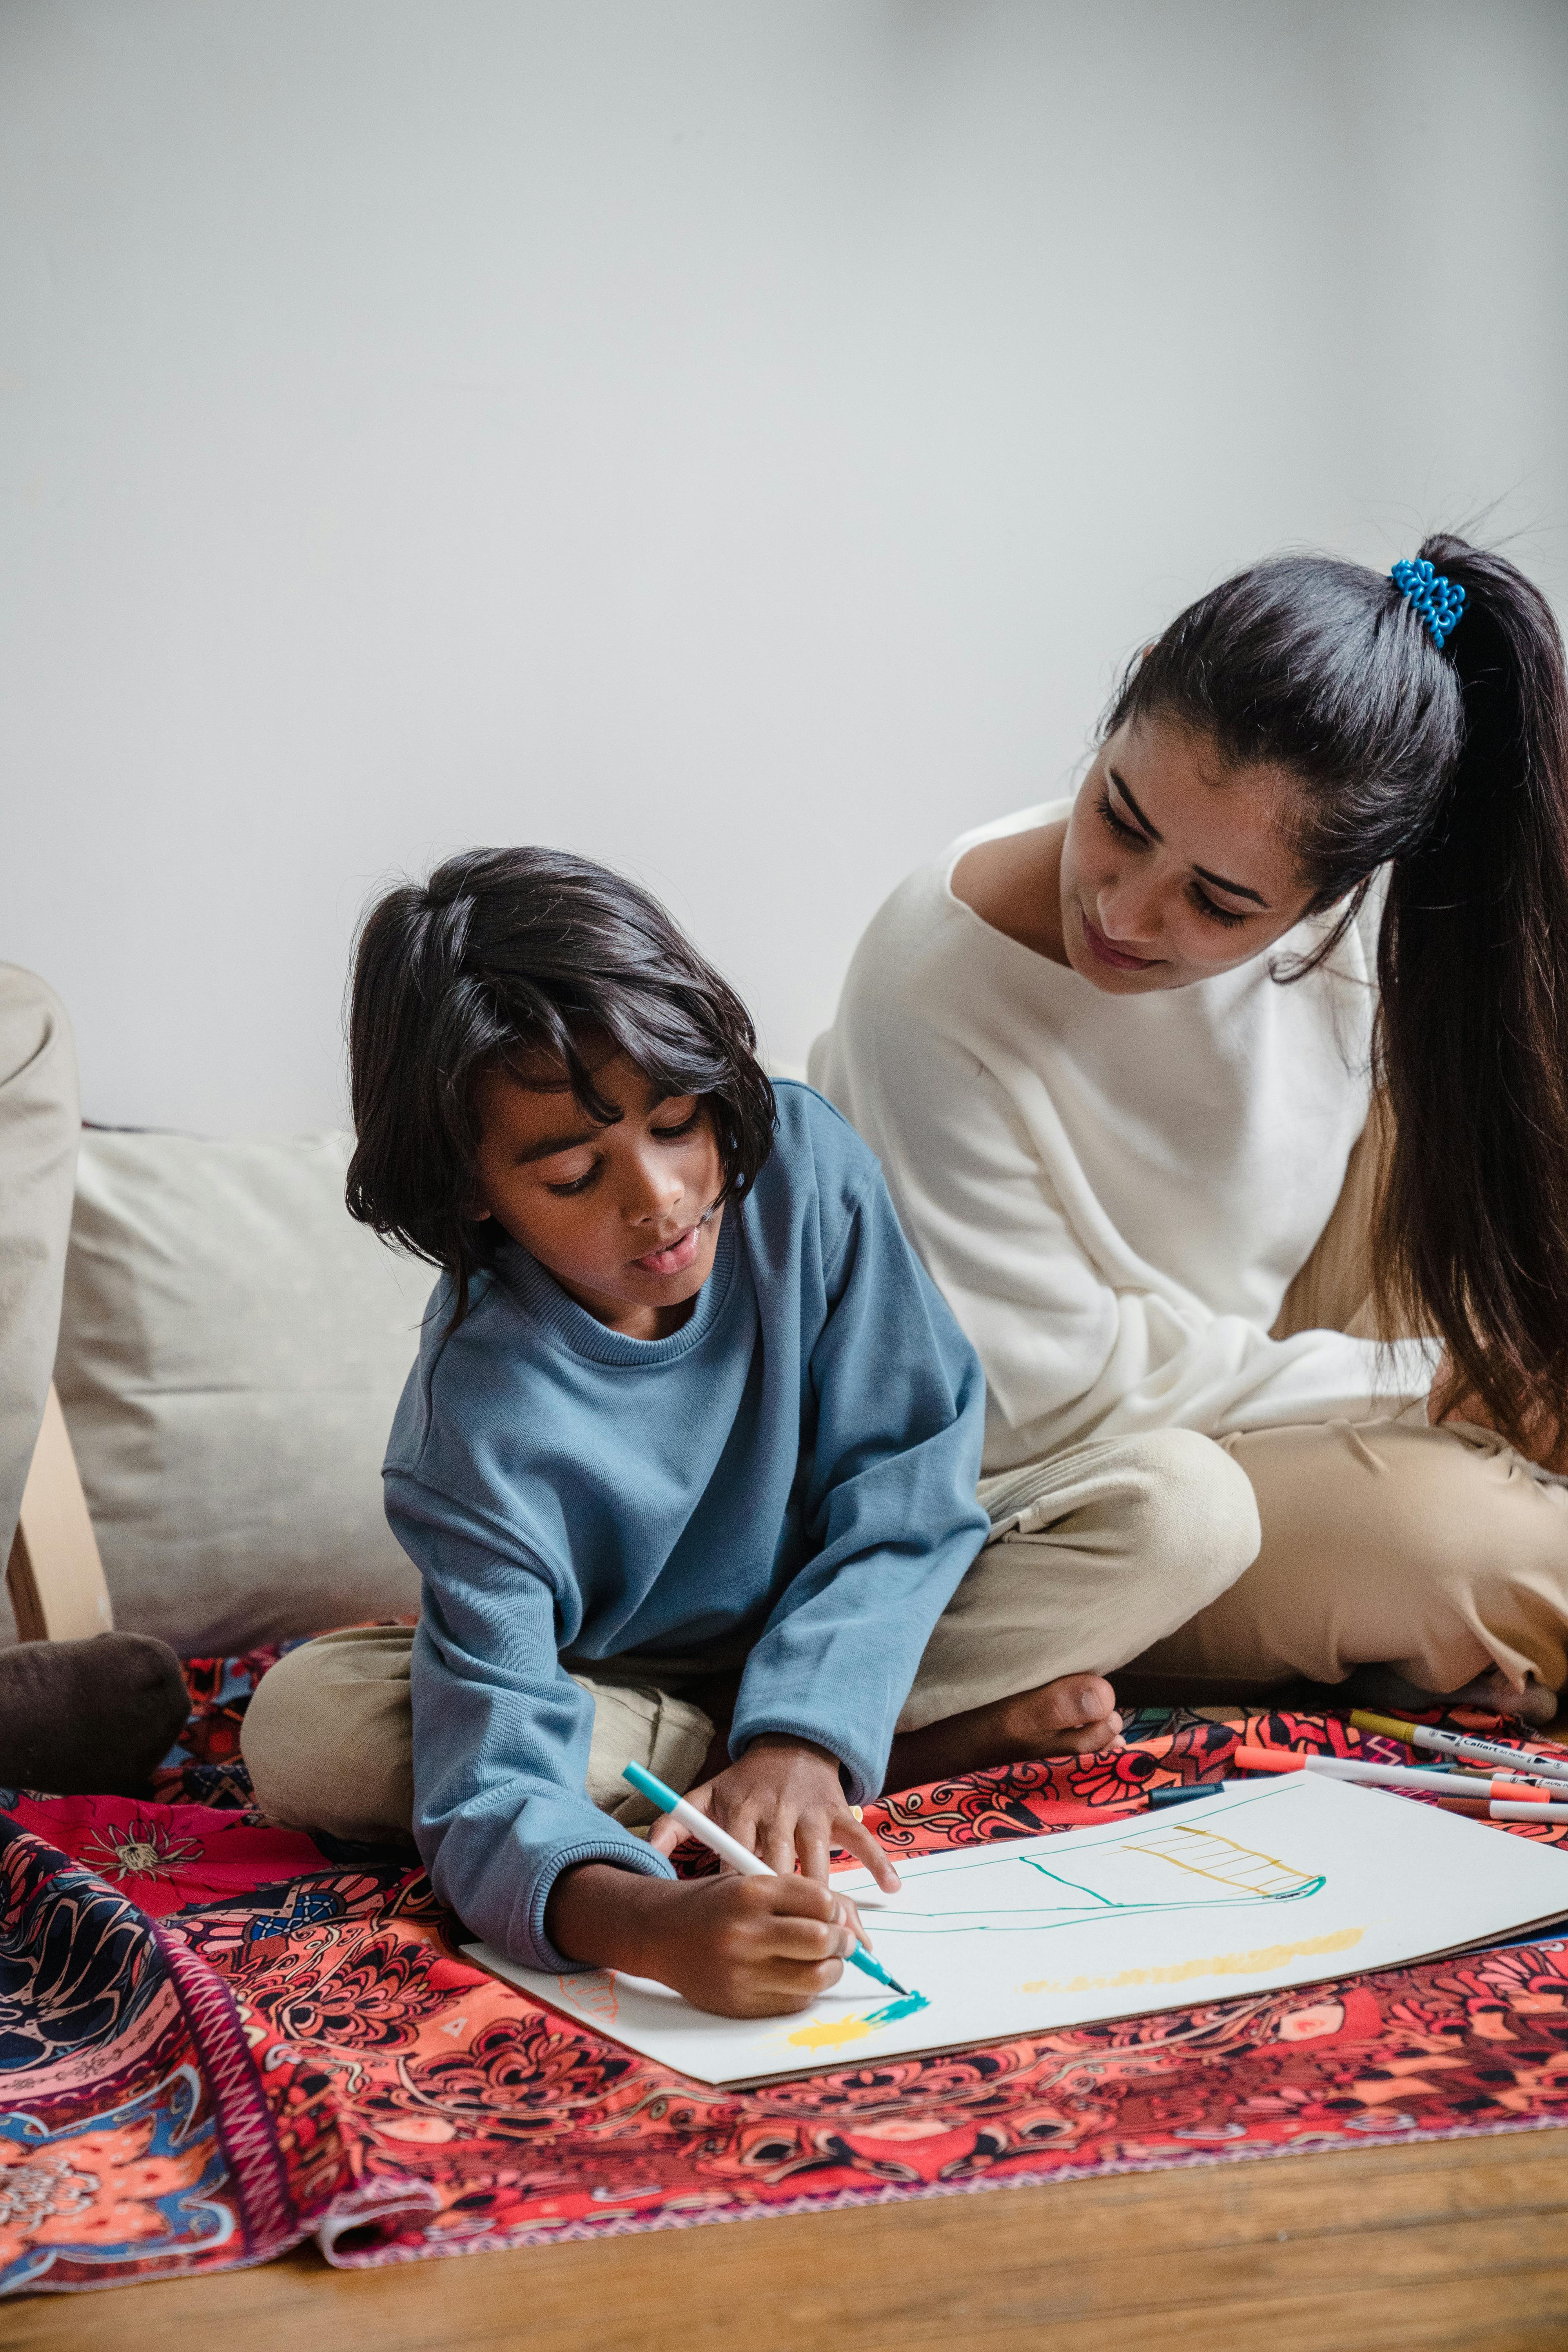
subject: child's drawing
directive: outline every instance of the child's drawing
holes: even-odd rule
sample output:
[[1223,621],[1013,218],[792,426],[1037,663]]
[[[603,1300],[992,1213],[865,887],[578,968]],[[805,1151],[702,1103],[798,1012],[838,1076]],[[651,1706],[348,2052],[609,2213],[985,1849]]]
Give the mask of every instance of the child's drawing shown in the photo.
[[[1125,1921],[1152,1914],[1301,1900],[1318,1894],[1328,1883],[1323,1873],[1310,1873],[1207,1827],[1163,1822],[1130,1834],[1122,1827],[1100,1841],[1075,1845],[1070,1867],[1052,1867],[1038,1852],[989,1853],[983,1859],[950,1862],[941,1875],[943,1894],[961,1880],[960,1901],[925,1911],[904,1899],[888,1906],[888,1922],[900,1934],[1040,1933],[1116,1917]],[[1060,1893],[1019,1900],[1018,1868],[1036,1874]]]
[[862,1870],[835,1874],[835,1885],[856,1898],[884,1967],[910,1990],[908,1998],[873,2003],[855,1970],[802,2016],[737,2021],[702,2013],[652,1980],[596,1972],[565,1979],[521,1969],[478,1946],[467,1950],[572,2019],[704,2083],[741,2083],[1061,2030],[1185,2000],[1222,2000],[1395,1965],[1568,1916],[1568,1856],[1479,1823],[1375,1790],[1307,1774],[1226,1790],[1201,1803],[1201,1818],[1160,1816],[918,1858],[901,1865],[902,1892],[883,1897]]
[[[903,1899],[889,1904],[874,1932],[890,1929],[896,1937],[1039,1936],[1095,1923],[1126,1925],[1153,1915],[1294,1902],[1320,1893],[1327,1880],[1213,1830],[1166,1821],[1128,1834],[1123,1828],[1076,1845],[1070,1871],[1051,1868],[1038,1852],[1006,1851],[948,1861],[941,1873],[941,1892],[959,1898],[932,1910]],[[1205,1955],[1162,1969],[1130,1969],[1058,1985],[1037,1979],[1017,1988],[1020,1991],[1106,1990],[1131,1984],[1184,1983],[1206,1975],[1259,1972],[1301,1954],[1349,1948],[1363,1932],[1358,1926],[1333,1935],[1231,1955]],[[784,2036],[787,2046],[829,2055],[874,2038],[930,2006],[918,1991],[908,1999],[869,2010],[814,2017]],[[1019,1870],[1034,1873],[1058,1893],[1032,1904],[1030,1884],[1017,1879]],[[912,1958],[904,1964],[918,1974],[920,1963]]]

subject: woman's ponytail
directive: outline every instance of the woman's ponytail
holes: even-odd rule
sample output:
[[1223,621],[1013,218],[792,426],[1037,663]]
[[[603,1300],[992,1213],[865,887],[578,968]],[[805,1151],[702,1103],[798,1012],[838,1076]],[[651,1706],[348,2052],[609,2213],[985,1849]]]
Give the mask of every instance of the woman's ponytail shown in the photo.
[[1380,1066],[1394,1118],[1373,1251],[1385,1328],[1436,1329],[1447,1345],[1452,1380],[1443,1407],[1479,1398],[1488,1419],[1538,1459],[1556,1454],[1568,1434],[1568,690],[1562,638],[1547,602],[1508,562],[1441,535],[1426,541],[1420,554],[1466,592],[1463,615],[1437,659],[1454,665],[1461,690],[1458,742],[1435,815],[1418,841],[1394,857],[1380,943]]
[[1380,872],[1389,877],[1380,947],[1379,1073],[1394,1114],[1373,1254],[1384,1329],[1436,1332],[1449,1349],[1448,1406],[1473,1397],[1492,1423],[1539,1460],[1568,1446],[1568,691],[1563,642],[1548,604],[1511,564],[1451,536],[1436,536],[1419,554],[1465,593],[1460,618],[1435,583],[1436,629],[1393,575],[1319,556],[1281,557],[1234,576],[1185,610],[1130,668],[1106,721],[1108,730],[1163,712],[1209,736],[1228,767],[1284,769],[1297,786],[1290,828],[1312,915],[1338,908],[1342,919],[1314,955],[1285,960],[1276,977],[1301,981],[1325,960]]

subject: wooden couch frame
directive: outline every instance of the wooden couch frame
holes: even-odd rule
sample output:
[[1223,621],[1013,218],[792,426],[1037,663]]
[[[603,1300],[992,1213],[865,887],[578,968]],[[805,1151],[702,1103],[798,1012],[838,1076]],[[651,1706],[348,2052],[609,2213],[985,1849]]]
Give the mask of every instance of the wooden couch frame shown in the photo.
[[112,1607],[63,1411],[52,1384],[22,1500],[19,1520],[8,1559],[6,1580],[20,1641],[74,1639],[113,1630]]

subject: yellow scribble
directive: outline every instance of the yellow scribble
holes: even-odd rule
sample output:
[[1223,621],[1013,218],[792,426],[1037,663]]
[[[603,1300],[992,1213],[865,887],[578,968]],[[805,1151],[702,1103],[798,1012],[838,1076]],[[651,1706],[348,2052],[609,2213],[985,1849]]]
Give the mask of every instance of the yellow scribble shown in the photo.
[[1362,1926],[1297,1942],[1274,1944],[1247,1951],[1206,1957],[1174,1965],[1127,1969],[1111,1976],[1082,1976],[1068,1980],[1034,1979],[1017,1988],[1024,1992],[1077,1993],[1140,1986],[1171,1985],[1207,1977],[1262,1973],[1283,1967],[1293,1959],[1345,1951],[1358,1944],[1365,1931]]
[[787,2038],[791,2045],[812,2050],[836,2049],[868,2037],[873,2030],[872,2021],[866,2015],[855,2014],[831,2020],[813,2021],[791,2033]]

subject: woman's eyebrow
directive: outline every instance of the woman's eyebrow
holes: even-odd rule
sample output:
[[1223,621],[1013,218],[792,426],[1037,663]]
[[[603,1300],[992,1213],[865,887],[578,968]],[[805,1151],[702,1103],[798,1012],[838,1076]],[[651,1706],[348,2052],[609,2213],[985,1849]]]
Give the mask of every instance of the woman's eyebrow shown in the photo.
[[1123,778],[1114,768],[1108,768],[1109,777],[1139,824],[1154,841],[1163,843],[1164,837],[1144,814]]
[[[1163,837],[1144,814],[1121,774],[1111,767],[1108,772],[1110,778],[1139,824],[1154,841],[1163,843]],[[1249,899],[1265,911],[1269,911],[1267,901],[1258,893],[1246,886],[1239,885],[1194,865],[1193,871],[1205,880],[1231,895]]]
[[1265,911],[1269,911],[1267,901],[1258,893],[1246,886],[1241,886],[1217,876],[1200,866],[1194,866],[1192,870],[1203,879],[1230,894],[1251,900]]

